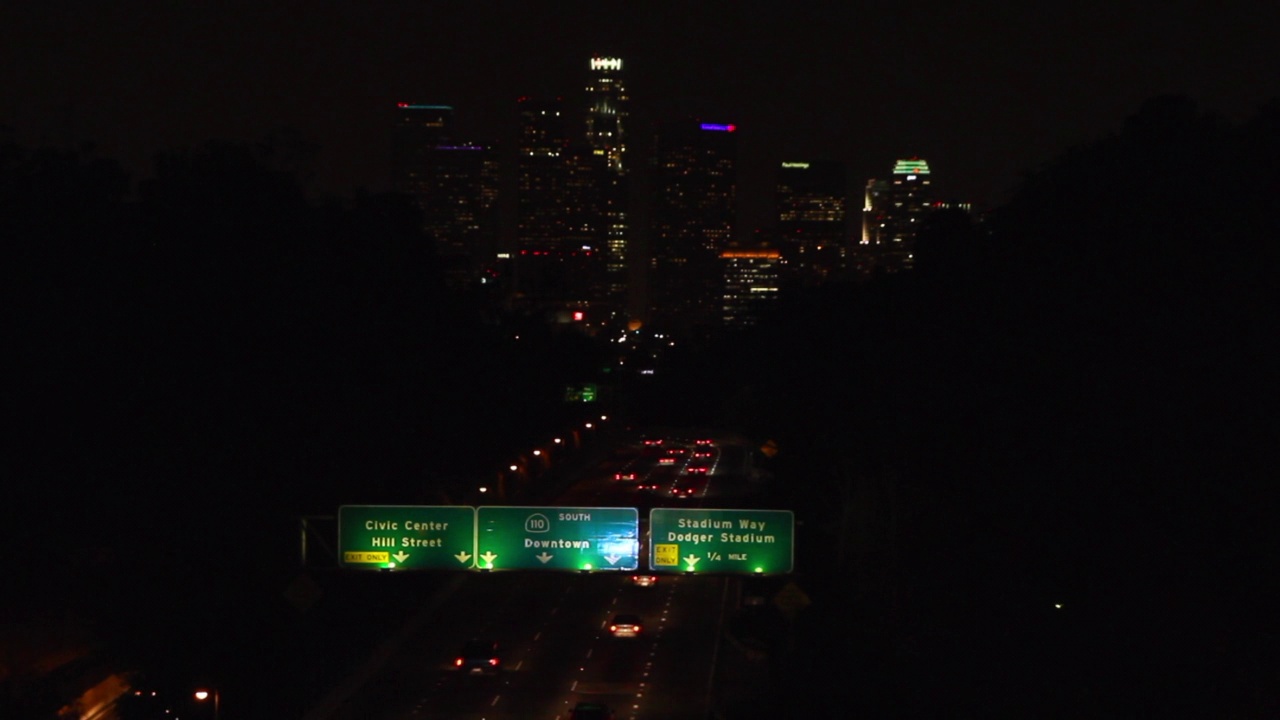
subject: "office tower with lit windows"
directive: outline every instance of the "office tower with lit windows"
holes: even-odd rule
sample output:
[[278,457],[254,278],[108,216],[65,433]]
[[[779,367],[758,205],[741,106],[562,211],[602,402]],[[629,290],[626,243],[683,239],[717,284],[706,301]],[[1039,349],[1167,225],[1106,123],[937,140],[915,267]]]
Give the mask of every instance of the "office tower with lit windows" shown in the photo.
[[648,315],[648,322],[660,331],[697,334],[720,325],[723,288],[720,255],[733,241],[736,206],[737,166],[737,127],[731,124],[681,120],[659,124],[652,160]]
[[516,303],[522,308],[560,318],[598,306],[606,288],[605,263],[605,228],[602,212],[604,190],[600,182],[606,163],[604,154],[598,154],[582,140],[575,121],[562,98],[537,99],[524,96],[518,100],[520,131],[517,150],[516,178],[517,212],[515,271]]
[[929,166],[926,161],[918,158],[897,160],[890,179],[868,181],[863,214],[863,231],[860,243],[860,253],[869,258],[875,269],[891,273],[912,268],[915,239],[921,224],[934,205]]
[[781,272],[783,265],[781,253],[775,249],[730,249],[721,252],[723,284],[722,321],[725,327],[732,328],[750,327],[756,324],[778,298]]
[[621,174],[626,172],[626,129],[628,125],[628,97],[623,78],[623,61],[618,58],[597,58],[590,59],[589,65],[591,73],[585,90],[587,101],[586,124],[587,145],[604,153],[609,169]]
[[627,142],[629,96],[626,90],[623,72],[623,60],[619,58],[594,57],[589,60],[590,75],[585,89],[586,105],[586,142],[594,157],[605,159],[598,181],[601,223],[604,232],[605,274],[604,296],[598,299],[598,306],[607,314],[611,325],[620,326],[625,325],[630,285],[628,238],[630,233],[628,205],[629,201]]
[[409,196],[422,213],[422,228],[434,241],[443,280],[450,287],[463,288],[478,282],[482,269],[496,252],[497,230],[498,161],[493,147],[455,140],[453,108],[449,106],[408,103],[397,103],[392,135],[393,185],[396,191]]
[[852,263],[855,275],[861,277],[869,276],[876,267],[876,254],[887,232],[888,216],[888,180],[873,178],[867,181],[864,192],[864,199],[861,217],[862,223],[860,239],[852,254]]
[[850,189],[847,167],[844,163],[831,161],[791,160],[782,162],[777,172],[775,201],[778,213],[778,236],[790,279],[802,285],[817,285],[839,276],[844,268],[850,241],[850,232],[848,208]]
[[447,145],[453,141],[454,127],[454,107],[446,105],[401,102],[396,104],[393,132],[393,164],[396,182],[407,179],[420,155],[439,145]]

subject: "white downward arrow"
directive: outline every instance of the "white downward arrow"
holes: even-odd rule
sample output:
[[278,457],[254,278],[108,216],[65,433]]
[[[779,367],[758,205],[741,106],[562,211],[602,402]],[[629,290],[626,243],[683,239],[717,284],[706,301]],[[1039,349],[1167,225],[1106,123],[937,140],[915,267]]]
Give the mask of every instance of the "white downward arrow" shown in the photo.
[[603,558],[611,565],[615,564],[620,558],[620,556],[614,555],[608,555]]
[[401,551],[396,554],[392,556],[399,562],[403,563],[410,555]]
[[695,566],[700,559],[692,554],[683,558],[690,567]]
[[544,551],[544,552],[536,556],[535,557],[545,564],[555,556],[549,554]]
[[487,551],[479,557],[485,561],[486,565],[492,565],[493,560],[498,556],[490,551]]
[[459,562],[464,564],[471,558],[470,554],[464,551],[454,555],[454,556]]

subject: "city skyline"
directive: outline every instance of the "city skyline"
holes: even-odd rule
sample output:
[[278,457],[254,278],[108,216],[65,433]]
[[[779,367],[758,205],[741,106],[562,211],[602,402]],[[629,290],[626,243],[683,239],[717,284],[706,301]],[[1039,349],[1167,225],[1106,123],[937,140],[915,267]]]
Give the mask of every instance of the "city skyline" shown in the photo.
[[1146,98],[1165,93],[1185,94],[1210,111],[1237,119],[1280,92],[1280,59],[1267,31],[1277,10],[1252,3],[1228,3],[1207,14],[1191,3],[1148,0],[1036,11],[994,6],[836,6],[822,3],[783,8],[711,2],[694,6],[625,8],[568,2],[552,8],[500,1],[478,12],[400,0],[375,4],[229,3],[208,7],[126,0],[108,7],[72,2],[1,10],[0,121],[23,144],[94,142],[101,156],[120,160],[136,179],[147,174],[157,151],[199,146],[210,139],[255,142],[285,127],[319,146],[315,179],[319,190],[344,195],[358,188],[385,189],[391,184],[385,108],[404,100],[455,106],[459,128],[474,128],[475,141],[500,140],[514,130],[516,97],[581,94],[588,57],[619,57],[627,63],[635,143],[653,122],[688,115],[740,127],[743,210],[747,213],[773,195],[772,172],[780,161],[799,159],[845,161],[855,177],[876,178],[900,157],[928,158],[940,198],[972,202],[979,211],[1001,203],[1025,173],[1067,148],[1112,133]]
[[[14,639],[0,665],[0,716],[94,715],[162,676],[176,698],[212,688],[215,710],[293,717],[309,706],[370,718],[418,713],[564,715],[564,697],[605,689],[672,718],[883,715],[934,717],[973,707],[1015,717],[1268,716],[1279,703],[1264,567],[1270,563],[1272,364],[1258,345],[1274,333],[1280,107],[1270,28],[1257,14],[1203,16],[1184,0],[1113,3],[1105,13],[1061,8],[733,6],[543,7],[495,0],[478,13],[408,2],[186,6],[59,0],[0,14],[0,136],[5,152],[0,223],[9,242],[15,434],[7,526],[15,529],[0,628]],[[793,513],[800,536],[788,585],[754,595],[684,576],[645,591],[658,618],[677,584],[704,599],[654,632],[678,631],[621,662],[588,644],[605,609],[630,592],[576,572],[512,595],[482,572],[454,606],[423,599],[441,576],[377,571],[358,584],[336,571],[334,508],[574,501],[660,491],[633,463],[658,441],[697,457],[704,440],[732,440],[733,467],[706,467],[704,496],[668,495],[685,506],[739,498]],[[545,304],[502,306],[503,266],[474,286],[462,250],[485,245],[498,159],[480,144],[515,114],[511,99],[585,95],[590,57],[627,59],[627,128],[667,128],[632,196],[647,199],[644,273],[667,316],[597,333],[588,293],[609,286],[570,261],[529,276]],[[530,157],[567,159],[509,169],[529,197],[524,249],[553,260],[598,245],[630,251],[601,179],[612,148],[613,101],[600,98],[596,140],[526,114]],[[871,211],[861,229],[905,270],[823,285],[833,225],[856,226],[817,161],[839,163]],[[497,691],[453,692],[449,646],[480,627],[500,628],[522,674]],[[979,224],[954,199],[983,203],[977,188],[1041,161],[1030,182]],[[178,150],[133,197],[111,162],[144,150]],[[742,207],[777,220],[779,245],[728,246]],[[342,194],[376,174],[419,196],[421,215],[399,194]],[[751,687],[686,672],[736,657]],[[309,141],[321,145],[310,197],[283,170],[305,167]],[[748,642],[740,621],[772,607],[785,611]],[[1240,122],[1220,115],[1271,100]],[[79,139],[99,141],[94,154],[66,151]],[[289,126],[275,151],[255,144]]]

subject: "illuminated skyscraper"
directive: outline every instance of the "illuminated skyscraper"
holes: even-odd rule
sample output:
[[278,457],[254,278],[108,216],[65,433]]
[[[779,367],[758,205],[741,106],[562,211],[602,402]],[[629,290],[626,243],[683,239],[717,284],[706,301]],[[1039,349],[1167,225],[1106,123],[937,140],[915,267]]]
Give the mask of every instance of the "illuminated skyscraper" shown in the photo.
[[778,233],[789,274],[800,283],[806,285],[820,284],[839,275],[844,266],[849,243],[848,203],[849,185],[846,166],[842,163],[829,161],[784,161],[778,169],[776,191],[776,202],[778,213]]
[[411,197],[422,212],[423,230],[434,239],[436,252],[442,263],[441,271],[446,283],[453,287],[466,287],[479,280],[481,269],[495,254],[497,236],[498,160],[492,147],[454,140],[453,108],[449,106],[397,103],[392,135],[393,153],[393,182],[396,190]]
[[541,100],[525,97],[518,100],[520,127],[516,181],[517,200],[516,273],[517,301],[527,309],[563,317],[563,313],[599,306],[605,291],[605,223],[601,212],[604,190],[600,183],[606,160],[579,139],[562,98]]
[[565,160],[569,153],[571,141],[568,120],[562,98],[544,99],[521,97],[518,101],[519,129],[516,185],[517,193],[517,250],[560,250],[568,233],[565,207],[571,205],[568,195],[568,181]]
[[888,180],[871,178],[866,184],[862,212],[862,228],[860,240],[852,253],[856,276],[869,276],[876,265],[876,254],[887,232],[888,214]]
[[727,327],[742,327],[754,325],[759,321],[761,316],[778,297],[782,260],[780,251],[769,249],[731,249],[720,253],[724,283],[722,307],[722,322]]
[[628,237],[630,233],[628,206],[629,199],[627,149],[628,107],[629,99],[624,82],[622,59],[596,57],[589,60],[590,76],[585,91],[587,100],[586,115],[586,141],[595,156],[604,158],[605,162],[598,181],[601,222],[605,235],[604,241],[605,263],[604,296],[599,299],[598,306],[607,314],[612,324],[622,326],[628,320],[625,316],[630,288]]
[[454,127],[454,110],[452,106],[401,102],[396,105],[393,133],[393,172],[399,189],[404,190],[404,181],[411,184],[416,162],[422,154],[437,146],[452,143]]
[[890,181],[874,180],[868,181],[863,216],[863,229],[860,250],[875,267],[885,272],[894,272],[912,268],[915,240],[919,227],[934,205],[930,177],[930,169],[926,161],[917,158],[896,161]]
[[695,332],[720,325],[723,277],[720,264],[720,253],[729,248],[733,238],[736,203],[737,126],[729,124],[674,121],[659,126],[653,158],[649,284],[649,321],[659,329],[674,332]]
[[586,133],[588,145],[594,149],[602,151],[608,162],[608,167],[620,175],[626,172],[625,158],[628,96],[623,79],[623,60],[618,58],[596,58],[590,59],[591,76],[586,87],[587,104]]

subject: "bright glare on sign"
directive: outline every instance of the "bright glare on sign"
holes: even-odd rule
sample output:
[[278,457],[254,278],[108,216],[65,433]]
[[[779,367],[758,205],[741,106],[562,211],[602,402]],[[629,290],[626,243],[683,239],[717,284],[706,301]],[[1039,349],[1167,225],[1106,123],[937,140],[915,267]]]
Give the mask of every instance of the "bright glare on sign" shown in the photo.
[[782,167],[787,168],[806,169],[810,167],[810,163],[806,162],[782,162]]
[[736,130],[736,126],[732,124],[721,124],[701,123],[700,128],[705,131],[733,132]]
[[590,68],[593,70],[622,70],[622,59],[618,58],[592,58],[590,62]]

